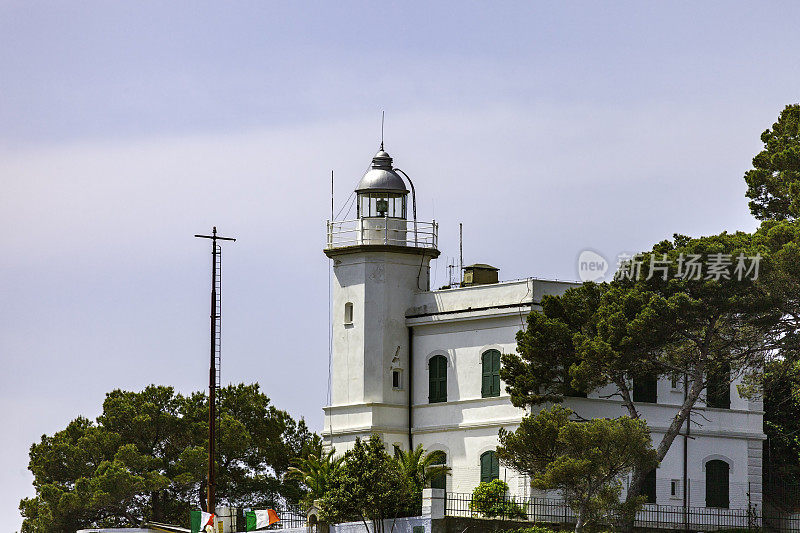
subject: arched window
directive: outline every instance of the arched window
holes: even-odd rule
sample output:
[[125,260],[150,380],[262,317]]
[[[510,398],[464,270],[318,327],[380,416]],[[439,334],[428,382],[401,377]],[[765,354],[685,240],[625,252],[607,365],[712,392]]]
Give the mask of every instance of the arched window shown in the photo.
[[646,503],[656,503],[656,471],[657,470],[653,469],[645,476],[644,481],[642,486],[641,495],[646,498]]
[[353,324],[353,302],[346,302],[344,310],[344,324]]
[[429,403],[447,402],[447,359],[441,355],[436,355],[429,360]]
[[706,507],[729,508],[729,472],[730,468],[727,462],[720,460],[711,460],[706,463]]
[[499,479],[499,462],[495,451],[491,451],[484,452],[480,457],[480,482],[489,482],[495,479]]
[[657,403],[657,389],[658,381],[656,376],[644,376],[633,379],[633,402]]
[[730,393],[730,365],[724,364],[718,368],[709,371],[707,378],[707,407],[729,409],[731,400]]
[[483,353],[482,358],[482,397],[495,397],[500,395],[500,352],[493,349]]
[[[435,451],[431,452],[432,458],[431,465],[446,465],[447,457],[445,451]],[[430,487],[437,489],[446,489],[446,474],[443,473],[431,479]]]

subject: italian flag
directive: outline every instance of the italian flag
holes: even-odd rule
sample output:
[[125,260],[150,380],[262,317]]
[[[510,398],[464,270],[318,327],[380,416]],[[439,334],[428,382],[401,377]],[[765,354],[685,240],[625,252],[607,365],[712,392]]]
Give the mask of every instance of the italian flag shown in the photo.
[[248,511],[246,514],[246,531],[251,531],[267,527],[279,521],[279,517],[275,511],[271,509],[266,510],[260,510]]
[[198,510],[192,510],[190,515],[191,529],[191,533],[213,533],[215,529],[215,520],[216,518],[214,514]]

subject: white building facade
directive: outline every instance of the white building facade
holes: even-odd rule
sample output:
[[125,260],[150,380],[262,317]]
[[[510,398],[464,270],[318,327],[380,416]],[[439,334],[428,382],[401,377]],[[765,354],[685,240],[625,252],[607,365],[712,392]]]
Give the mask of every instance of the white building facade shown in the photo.
[[[513,406],[499,378],[499,354],[516,352],[516,334],[524,327],[527,313],[537,310],[544,294],[561,294],[576,283],[534,279],[496,283],[489,265],[475,265],[473,285],[432,291],[429,285],[429,263],[438,256],[437,225],[408,219],[408,188],[382,146],[357,188],[357,220],[329,223],[326,255],[333,260],[331,405],[325,407],[324,440],[342,454],[357,438],[379,433],[388,447],[395,445],[404,449],[422,444],[427,451],[439,450],[453,473],[445,479],[447,492],[470,493],[480,481],[498,477],[507,481],[513,494],[523,497],[538,496],[524,476],[498,465],[495,456],[499,429],[515,430],[525,412]],[[739,397],[735,381],[729,387],[728,402],[716,400],[720,407],[709,407],[702,400],[688,436],[678,436],[648,485],[654,503],[662,505],[740,509],[761,506],[761,458],[764,435],[762,404]],[[660,380],[638,398],[637,406],[650,427],[656,446],[684,397],[683,380]],[[615,417],[628,413],[619,400],[602,398],[610,391],[597,391],[584,398],[570,398],[564,403],[585,417]]]

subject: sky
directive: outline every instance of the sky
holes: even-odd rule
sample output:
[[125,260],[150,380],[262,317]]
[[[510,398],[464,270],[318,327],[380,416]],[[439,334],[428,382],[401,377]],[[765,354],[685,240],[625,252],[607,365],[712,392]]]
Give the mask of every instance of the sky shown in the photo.
[[447,283],[447,264],[458,256],[458,223],[464,223],[464,264],[483,262],[499,267],[501,280],[528,277],[577,279],[577,255],[589,248],[612,260],[619,253],[643,250],[676,233],[698,236],[758,227],[747,208],[743,175],[762,146],[759,137],[786,104],[800,102],[800,5],[792,2],[277,2],[51,2],[0,0],[0,295],[0,360],[5,376],[0,392],[5,431],[0,433],[0,517],[19,528],[18,500],[34,495],[27,459],[28,446],[80,416],[97,417],[106,393],[116,388],[139,390],[151,383],[167,384],[186,394],[207,387],[210,246],[192,235],[217,229],[238,241],[223,245],[222,382],[258,382],[275,405],[320,431],[327,392],[329,262],[322,252],[330,209],[330,173],[334,170],[336,210],[343,206],[380,145],[381,111],[386,111],[385,148],[416,183],[419,219],[439,222],[441,257],[433,263],[433,286]]

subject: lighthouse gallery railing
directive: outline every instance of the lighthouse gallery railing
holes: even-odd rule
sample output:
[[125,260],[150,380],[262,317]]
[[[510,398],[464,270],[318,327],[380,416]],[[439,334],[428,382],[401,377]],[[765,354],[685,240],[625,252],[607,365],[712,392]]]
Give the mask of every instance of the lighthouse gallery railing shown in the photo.
[[438,225],[435,220],[431,222],[410,221],[403,219],[386,217],[382,218],[375,217],[341,221],[327,222],[327,249],[364,245],[387,245],[437,249],[438,245]]

